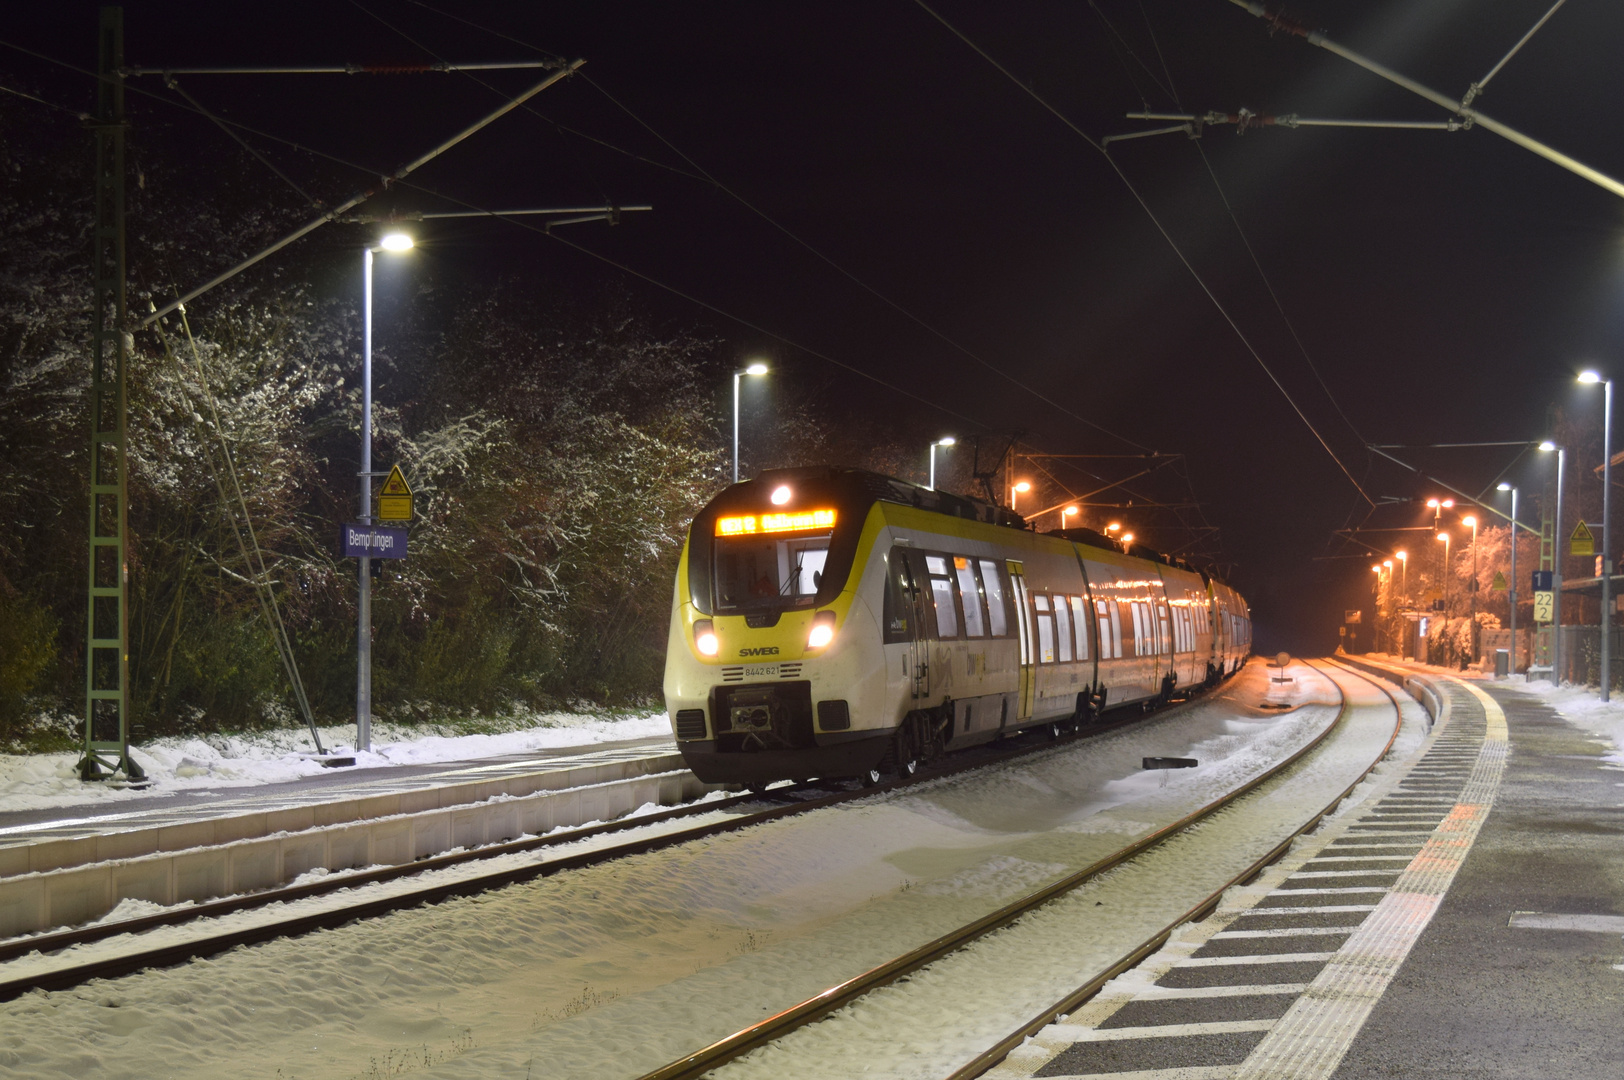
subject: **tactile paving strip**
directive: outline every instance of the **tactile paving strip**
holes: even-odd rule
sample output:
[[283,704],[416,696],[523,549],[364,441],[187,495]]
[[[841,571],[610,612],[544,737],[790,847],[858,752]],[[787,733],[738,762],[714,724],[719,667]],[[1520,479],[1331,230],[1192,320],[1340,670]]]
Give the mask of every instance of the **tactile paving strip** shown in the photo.
[[1508,744],[1505,717],[1498,704],[1473,685],[1453,679],[1444,685],[1450,706],[1417,760],[1398,782],[1330,830],[1318,844],[1290,856],[1242,894],[1241,907],[1226,906],[1182,944],[1175,941],[1143,966],[1155,981],[1113,1000],[1097,999],[1067,1022],[1053,1024],[1016,1051],[988,1076],[1141,1080],[1293,1080],[1329,1077],[1436,910],[1478,833],[1503,775]]

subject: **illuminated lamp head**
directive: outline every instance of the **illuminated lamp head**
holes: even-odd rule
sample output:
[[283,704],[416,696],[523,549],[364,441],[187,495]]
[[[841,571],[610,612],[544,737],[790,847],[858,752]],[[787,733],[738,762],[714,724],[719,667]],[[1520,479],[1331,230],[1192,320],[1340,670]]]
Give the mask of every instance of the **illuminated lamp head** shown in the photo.
[[1129,544],[1133,543],[1135,539],[1135,534],[1131,533],[1125,533],[1120,537],[1122,544]]
[[816,615],[808,636],[808,647],[815,649],[827,646],[833,639],[835,628],[835,614],[831,611],[822,611]]
[[781,485],[772,491],[770,498],[772,503],[779,506],[787,504],[791,499],[793,494],[791,488],[786,485]]

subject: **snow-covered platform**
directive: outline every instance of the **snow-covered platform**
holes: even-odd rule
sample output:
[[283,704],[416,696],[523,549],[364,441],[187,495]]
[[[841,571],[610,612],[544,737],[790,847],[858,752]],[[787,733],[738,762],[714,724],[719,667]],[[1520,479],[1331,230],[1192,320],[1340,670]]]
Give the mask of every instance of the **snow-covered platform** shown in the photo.
[[646,737],[619,743],[547,748],[477,760],[365,768],[227,788],[199,787],[142,794],[120,801],[73,806],[0,811],[0,877],[162,851],[225,843],[250,837],[524,795],[683,769],[670,737]]
[[1593,708],[1566,708],[1569,691],[1545,692],[1380,659],[1358,666],[1419,677],[1434,687],[1444,704],[1436,726],[1409,762],[1352,810],[1321,829],[1247,888],[1231,890],[1213,918],[1184,927],[1159,953],[1112,983],[1077,1013],[1043,1030],[989,1075],[1204,1080],[1386,1076],[1613,1077],[1624,1058],[1624,1028],[1618,1020],[1624,985],[1624,761],[1610,738],[1611,724]]

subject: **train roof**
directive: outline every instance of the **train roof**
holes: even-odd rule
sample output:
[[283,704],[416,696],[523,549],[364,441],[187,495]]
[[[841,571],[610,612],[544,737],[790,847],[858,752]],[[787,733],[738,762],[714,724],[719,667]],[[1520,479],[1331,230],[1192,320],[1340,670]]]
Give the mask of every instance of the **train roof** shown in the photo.
[[[744,484],[794,483],[815,480],[843,489],[856,499],[865,494],[876,500],[897,503],[965,519],[1021,530],[1033,530],[1033,525],[1017,512],[985,500],[934,489],[867,470],[829,466],[807,466],[765,470]],[[1117,541],[1095,530],[1079,527],[1044,532],[1074,543],[1123,553],[1125,548]],[[1125,551],[1128,555],[1199,574],[1205,582],[1215,580],[1208,571],[1191,565],[1186,560],[1160,553],[1142,544],[1130,544]]]

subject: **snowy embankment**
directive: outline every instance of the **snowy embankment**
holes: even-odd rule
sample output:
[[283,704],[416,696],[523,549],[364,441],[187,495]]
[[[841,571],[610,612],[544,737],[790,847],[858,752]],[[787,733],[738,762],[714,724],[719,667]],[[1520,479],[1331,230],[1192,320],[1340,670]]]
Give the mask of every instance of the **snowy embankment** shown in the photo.
[[[159,793],[258,785],[331,772],[314,759],[308,732],[282,730],[240,735],[162,738],[132,749],[132,755],[152,783],[141,789],[82,783],[75,772],[77,753],[0,755],[0,812],[98,803]],[[382,767],[480,759],[539,750],[670,735],[669,722],[663,713],[626,717],[565,713],[540,713],[514,719],[515,729],[490,733],[455,735],[428,734],[421,728],[375,722],[371,752],[353,752],[354,727],[320,728],[323,745],[330,753],[356,757],[356,767]]]

